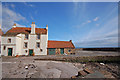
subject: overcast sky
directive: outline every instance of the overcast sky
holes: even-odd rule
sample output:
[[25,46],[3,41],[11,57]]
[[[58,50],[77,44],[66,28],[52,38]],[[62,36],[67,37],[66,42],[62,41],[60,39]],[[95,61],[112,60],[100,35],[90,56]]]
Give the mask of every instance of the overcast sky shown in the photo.
[[36,27],[43,28],[45,28],[48,23],[49,35],[49,40],[66,40],[64,41],[72,40],[76,47],[117,47],[118,45],[118,3],[116,2],[44,2],[46,3],[40,2],[3,2],[2,5],[2,30],[5,32],[11,28],[14,23],[16,23],[18,27],[30,27],[31,23],[35,21]]

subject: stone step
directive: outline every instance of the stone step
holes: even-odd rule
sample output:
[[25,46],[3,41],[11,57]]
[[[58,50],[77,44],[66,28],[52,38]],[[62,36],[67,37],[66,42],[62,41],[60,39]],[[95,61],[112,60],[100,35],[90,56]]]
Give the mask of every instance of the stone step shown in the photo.
[[84,71],[79,71],[78,74],[78,76],[86,76],[88,74]]
[[89,74],[93,73],[95,72],[87,68],[86,68],[82,71],[84,71]]

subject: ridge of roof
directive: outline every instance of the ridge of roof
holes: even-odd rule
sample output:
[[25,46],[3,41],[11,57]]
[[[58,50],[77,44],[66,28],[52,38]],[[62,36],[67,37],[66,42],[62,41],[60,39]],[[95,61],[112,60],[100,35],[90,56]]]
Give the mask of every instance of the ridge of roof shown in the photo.
[[[31,31],[31,27],[16,27],[9,29],[6,33],[1,36],[15,36],[20,33],[27,34],[29,34]],[[47,34],[47,29],[45,28],[35,28],[36,32],[35,30],[36,34]]]
[[48,48],[75,48],[74,44],[70,41],[60,41],[52,40],[48,40]]
[[62,42],[71,42],[69,41],[63,41],[53,40],[49,40],[47,41],[51,41]]

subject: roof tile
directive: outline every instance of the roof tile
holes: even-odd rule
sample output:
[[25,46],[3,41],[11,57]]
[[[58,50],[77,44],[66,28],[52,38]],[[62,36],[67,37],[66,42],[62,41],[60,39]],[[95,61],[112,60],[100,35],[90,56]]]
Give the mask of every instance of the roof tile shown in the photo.
[[48,48],[75,48],[75,47],[72,42],[68,41],[53,41],[49,40],[48,43]]
[[[3,35],[15,35],[20,33],[29,34],[31,32],[31,28],[25,27],[14,27],[16,28],[12,28],[6,32],[7,33]],[[36,34],[47,34],[47,29],[43,28],[35,28]]]

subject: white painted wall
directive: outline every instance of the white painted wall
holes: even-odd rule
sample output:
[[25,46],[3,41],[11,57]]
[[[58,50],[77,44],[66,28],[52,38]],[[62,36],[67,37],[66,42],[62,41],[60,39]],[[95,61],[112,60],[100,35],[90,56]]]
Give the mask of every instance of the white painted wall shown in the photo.
[[[16,54],[16,37],[3,37],[2,35],[1,42],[1,55],[8,56],[8,48],[13,48],[13,54],[11,55],[15,56]],[[10,38],[11,39],[11,43],[7,43],[9,42],[7,40]],[[6,46],[6,49],[4,51],[3,47]]]
[[[29,49],[34,49],[35,56],[36,55],[47,55],[47,49],[48,35],[46,34],[41,34],[40,40],[37,39],[37,35],[35,34],[29,34],[29,39],[27,40],[25,40],[25,34],[18,34],[17,36],[13,37],[9,37],[5,36],[7,37],[2,36],[2,41],[1,42],[2,46],[1,47],[1,51],[2,55],[7,56],[8,56],[8,51],[7,53],[8,49],[9,48],[13,48],[13,56],[20,55],[28,55],[29,53]],[[24,48],[24,42],[27,42],[28,44],[28,48]],[[36,45],[37,42],[40,42],[40,48],[37,48]],[[11,39],[11,43],[7,43],[9,42],[7,40],[10,38]],[[6,47],[6,48],[4,51],[3,48],[5,45]],[[42,52],[39,50],[42,49]],[[28,52],[25,51],[26,49],[27,51]]]
[[22,48],[22,34],[18,34],[16,37],[16,55],[22,55],[22,50],[21,52]]

